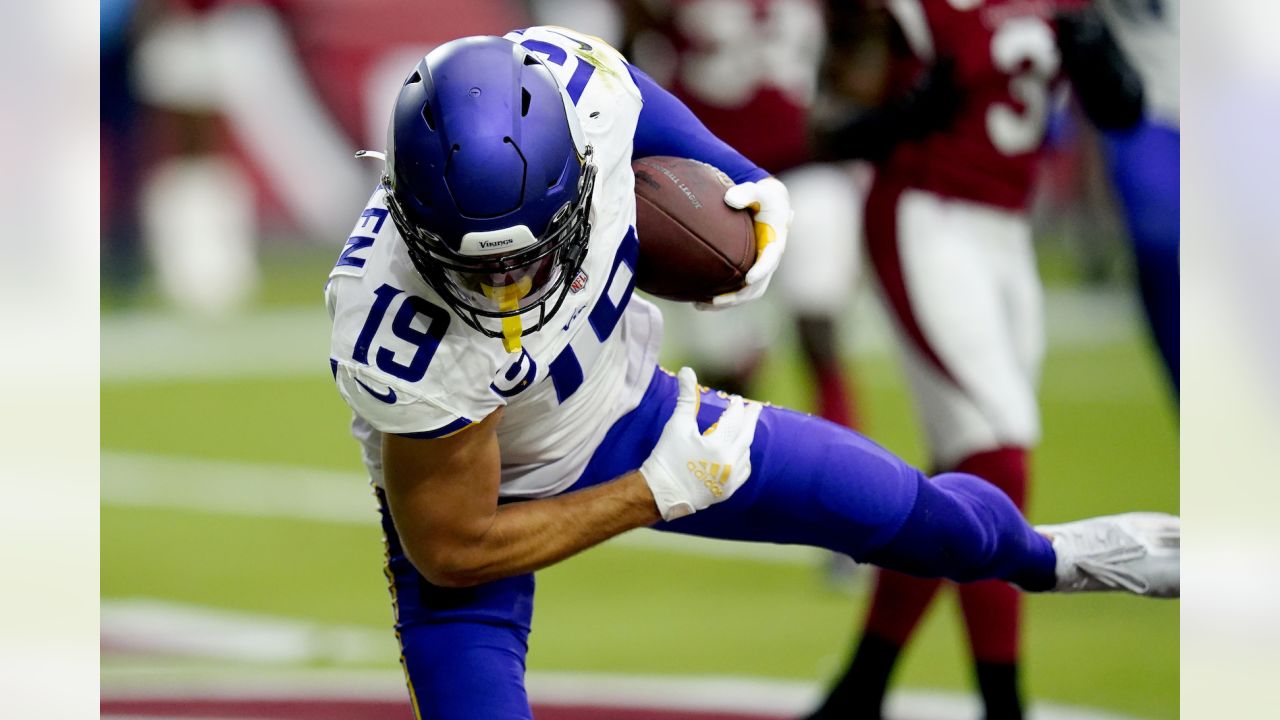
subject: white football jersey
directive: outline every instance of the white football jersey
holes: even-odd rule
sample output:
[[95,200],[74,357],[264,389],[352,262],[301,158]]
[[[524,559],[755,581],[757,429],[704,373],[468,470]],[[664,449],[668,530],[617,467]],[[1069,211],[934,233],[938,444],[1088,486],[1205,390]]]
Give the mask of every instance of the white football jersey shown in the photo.
[[1150,117],[1179,128],[1180,112],[1180,57],[1179,22],[1180,0],[1105,0],[1098,5],[1118,43],[1143,80],[1147,107]]
[[354,411],[353,434],[362,442],[364,459],[375,483],[381,486],[381,432],[438,438],[460,430],[505,406],[505,412],[497,431],[501,450],[503,496],[534,497],[554,494],[574,483],[612,423],[639,403],[655,368],[662,326],[657,308],[632,294],[637,256],[632,145],[642,100],[620,54],[600,40],[560,28],[534,27],[505,36],[544,57],[577,114],[598,171],[590,211],[591,232],[584,264],[562,305],[541,329],[523,337],[520,352],[506,353],[501,339],[485,336],[460,320],[418,274],[386,209],[383,189],[374,192],[330,274],[325,297],[332,320],[330,362],[339,391]]

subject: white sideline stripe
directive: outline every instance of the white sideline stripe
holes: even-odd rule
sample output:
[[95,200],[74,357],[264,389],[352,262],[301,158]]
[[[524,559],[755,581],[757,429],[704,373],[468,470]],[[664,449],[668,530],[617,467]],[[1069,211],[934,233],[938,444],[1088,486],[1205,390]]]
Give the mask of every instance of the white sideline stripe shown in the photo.
[[107,452],[101,453],[101,500],[104,505],[177,509],[216,514],[307,520],[340,524],[372,525],[378,521],[378,509],[369,481],[360,474],[290,466]]
[[392,632],[359,626],[325,625],[304,620],[180,604],[141,598],[103,600],[99,608],[102,646],[149,655],[186,657],[246,662],[287,663],[325,662],[334,663],[367,663],[381,661],[398,653]]
[[[376,503],[368,480],[361,474],[290,466],[110,452],[101,453],[101,503],[107,506],[176,509],[211,514],[300,520],[370,527],[379,521]],[[607,542],[612,546],[791,565],[818,565],[825,559],[825,552],[815,548],[721,541],[646,530],[629,532]]]
[[[401,699],[405,693],[402,676],[398,671],[341,670],[309,671],[256,667],[248,669],[193,667],[163,663],[166,656],[179,656],[269,664],[334,663],[364,663],[384,661],[398,654],[390,629],[327,625],[291,618],[195,606],[144,598],[103,600],[100,610],[103,646],[124,646],[135,652],[156,655],[154,665],[114,667],[109,663],[102,670],[103,697],[117,699],[172,698],[229,699]],[[725,711],[766,716],[794,716],[809,710],[818,702],[823,685],[810,681],[724,676],[639,676],[599,673],[530,672],[526,680],[532,702],[570,706],[647,707],[673,710]],[[888,716],[897,720],[941,720],[978,717],[980,707],[972,695],[915,690],[890,696]],[[1122,716],[1037,703],[1028,717],[1040,720],[1125,720]]]
[[[314,307],[273,309],[222,320],[201,319],[168,311],[143,311],[109,314],[101,320],[101,380],[120,381],[307,376],[317,376],[328,371],[327,363],[330,327],[317,287],[317,301]],[[1052,289],[1045,294],[1046,329],[1049,345],[1075,347],[1103,346],[1139,335],[1140,315],[1135,297],[1130,290]],[[876,302],[859,302],[844,321],[857,329],[857,354],[879,355],[892,351],[888,327]],[[677,346],[679,338],[669,337],[667,342]]]
[[316,307],[257,312],[245,316],[218,320],[206,319],[170,312],[140,311],[103,316],[101,324],[100,364],[102,381],[189,379],[219,379],[253,377],[278,377],[326,373],[330,324],[322,303],[319,283]]

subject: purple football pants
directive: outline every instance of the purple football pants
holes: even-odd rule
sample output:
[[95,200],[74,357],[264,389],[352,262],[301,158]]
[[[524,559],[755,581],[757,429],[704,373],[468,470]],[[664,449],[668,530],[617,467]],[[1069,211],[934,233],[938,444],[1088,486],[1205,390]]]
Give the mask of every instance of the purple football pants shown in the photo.
[[[734,540],[813,545],[846,553],[858,560],[917,575],[966,581],[1001,577],[1030,590],[1046,590],[1053,585],[1055,559],[1050,544],[1029,526],[1012,502],[998,489],[975,476],[953,473],[929,478],[858,433],[816,417],[769,406],[762,412],[752,448],[752,476],[730,499],[688,517],[654,526],[659,530]],[[523,683],[525,654],[532,615],[534,582],[532,573],[469,588],[456,589],[433,587],[408,562],[384,507],[383,526],[387,536],[396,628],[417,717],[434,720],[474,718],[524,720],[532,717]],[[658,369],[640,405],[613,426],[572,490],[599,484],[638,468],[653,448],[674,408],[678,387],[675,377]],[[703,430],[715,421],[728,404],[725,397],[711,391],[703,394],[698,421]]]

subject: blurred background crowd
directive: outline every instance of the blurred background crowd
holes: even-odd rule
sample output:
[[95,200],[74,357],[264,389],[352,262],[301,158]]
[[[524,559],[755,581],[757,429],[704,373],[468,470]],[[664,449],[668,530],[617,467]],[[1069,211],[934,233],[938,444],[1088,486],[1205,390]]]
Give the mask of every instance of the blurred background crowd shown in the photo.
[[[625,50],[656,79],[670,81],[670,51],[654,31],[635,33],[634,8],[662,4],[605,0],[478,0],[462,3],[403,0],[102,0],[102,259],[104,308],[162,304],[214,317],[241,310],[267,293],[262,264],[294,250],[332,252],[361,206],[378,173],[373,164],[353,160],[353,149],[383,147],[386,116],[404,68],[435,45],[463,34],[496,34],[530,24],[560,24],[594,34]],[[1065,92],[1057,98],[1033,204],[1039,249],[1051,274],[1067,282],[1096,287],[1130,284],[1132,262],[1098,140]],[[820,3],[794,0],[777,4],[781,37],[796,48],[781,47],[777,75],[813,105],[825,35]],[[880,71],[873,62],[850,63],[844,71],[842,110],[857,109],[858,92],[872,93]],[[707,26],[724,25],[715,13],[732,10],[735,2],[706,0]],[[720,98],[720,112],[740,111],[740,98]]]

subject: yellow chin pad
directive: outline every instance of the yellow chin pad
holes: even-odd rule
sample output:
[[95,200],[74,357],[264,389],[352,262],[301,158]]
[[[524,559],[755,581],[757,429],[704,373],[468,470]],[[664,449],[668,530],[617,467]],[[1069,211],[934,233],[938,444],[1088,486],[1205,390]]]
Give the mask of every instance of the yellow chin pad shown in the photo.
[[517,317],[502,318],[503,344],[505,350],[509,353],[514,353],[520,351],[522,344],[521,339],[523,332],[521,318]]
[[[500,286],[481,285],[485,295],[497,303],[499,311],[504,312],[517,309],[519,305],[519,301],[529,293],[532,283],[532,278],[526,277],[513,284]],[[501,318],[504,349],[509,353],[518,352],[522,346],[521,339],[523,332],[521,319],[518,315]]]

